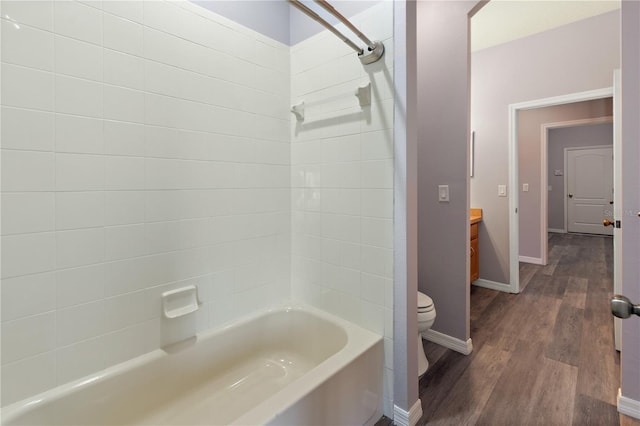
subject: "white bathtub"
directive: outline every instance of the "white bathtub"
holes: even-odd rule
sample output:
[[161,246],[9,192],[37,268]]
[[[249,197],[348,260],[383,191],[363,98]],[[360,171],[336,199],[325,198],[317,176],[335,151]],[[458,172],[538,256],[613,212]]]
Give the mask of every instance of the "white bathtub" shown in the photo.
[[382,394],[383,344],[380,336],[318,310],[307,307],[290,307],[264,312],[219,330],[199,335],[193,341],[168,350],[158,350],[77,381],[59,387],[2,409],[2,425],[203,425],[226,424],[249,425],[267,424],[280,425],[356,425],[373,424],[381,417]]

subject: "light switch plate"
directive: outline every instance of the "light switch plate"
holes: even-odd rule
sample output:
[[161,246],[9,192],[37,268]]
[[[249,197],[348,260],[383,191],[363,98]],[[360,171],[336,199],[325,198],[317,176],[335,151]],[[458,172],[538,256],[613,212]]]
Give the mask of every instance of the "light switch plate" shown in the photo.
[[522,191],[524,192],[528,192],[529,190],[529,185],[528,183],[524,183],[522,186]]
[[563,176],[563,170],[557,169],[555,170],[554,171],[554,176]]
[[447,185],[438,185],[439,202],[449,202],[449,186]]
[[507,192],[506,185],[498,185],[498,196],[501,197],[505,197],[507,196]]

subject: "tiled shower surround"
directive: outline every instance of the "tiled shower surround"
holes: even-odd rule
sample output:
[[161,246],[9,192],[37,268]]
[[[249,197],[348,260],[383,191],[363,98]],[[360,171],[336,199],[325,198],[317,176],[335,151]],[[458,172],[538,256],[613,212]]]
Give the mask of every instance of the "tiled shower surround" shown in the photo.
[[[365,11],[350,19],[365,34],[383,41],[386,51],[384,57],[374,64],[363,66],[352,50],[332,34],[326,31],[291,47],[291,90],[292,104],[305,103],[305,121],[292,120],[291,146],[292,223],[292,293],[294,297],[363,326],[385,337],[385,414],[392,416],[392,402],[393,259],[393,39],[392,2],[384,2]],[[372,104],[367,107],[360,107],[355,91],[371,82]]]
[[[160,293],[187,284],[197,285],[202,303],[196,316],[200,332],[293,297],[303,300],[385,335],[387,388],[385,412],[391,413],[392,229],[392,3],[382,3],[352,18],[362,31],[386,42],[386,60],[363,68],[353,52],[324,32],[291,48],[186,1],[28,1],[2,1],[2,227],[2,406],[161,347]],[[353,92],[371,80],[373,105],[361,109]],[[306,121],[299,123],[289,111],[293,102],[306,101]]]

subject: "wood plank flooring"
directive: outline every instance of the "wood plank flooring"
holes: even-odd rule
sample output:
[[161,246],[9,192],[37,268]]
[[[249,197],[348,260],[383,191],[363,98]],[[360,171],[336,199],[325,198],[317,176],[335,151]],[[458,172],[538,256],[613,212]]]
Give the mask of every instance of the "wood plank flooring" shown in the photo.
[[[549,234],[549,264],[545,267],[529,264],[520,265],[521,293],[514,295],[471,286],[471,335],[474,349],[471,355],[465,356],[430,342],[423,341],[430,368],[418,384],[424,414],[417,425],[607,425],[640,426],[640,422],[618,414],[616,406],[616,397],[619,385],[619,355],[613,347],[613,318],[610,313],[609,300],[612,294],[612,240],[608,237],[567,234]],[[382,418],[379,425],[390,425],[390,419]]]

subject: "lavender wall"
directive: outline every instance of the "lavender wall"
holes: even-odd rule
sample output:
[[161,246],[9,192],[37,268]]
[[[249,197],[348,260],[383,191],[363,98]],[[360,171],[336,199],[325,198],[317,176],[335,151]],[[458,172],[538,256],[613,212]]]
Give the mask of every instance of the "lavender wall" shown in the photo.
[[281,0],[245,0],[241,1],[221,0],[191,0],[195,3],[201,6],[264,35],[287,45],[291,45],[290,38],[290,9],[292,8],[287,1]]
[[[294,45],[324,30],[321,25],[301,12],[293,6],[289,6],[286,0],[280,0],[290,7],[290,37],[289,44]],[[334,6],[337,11],[349,18],[381,2],[381,0],[370,1],[366,0],[357,1],[351,0],[332,0],[330,3]],[[305,3],[310,3],[310,7],[328,22],[334,25],[339,22],[336,18],[326,12],[312,2],[307,0]],[[344,27],[337,27],[355,42],[360,45],[360,40],[348,31],[344,31]]]
[[393,386],[394,406],[408,413],[418,399],[417,366],[417,317],[411,307],[417,306],[417,271],[418,259],[417,236],[417,163],[416,159],[417,143],[416,116],[416,2],[394,2],[394,181],[394,282],[393,299],[394,303],[393,340],[394,345],[393,356],[394,381]]
[[[565,176],[555,176],[554,170],[564,170],[564,148],[605,145],[613,145],[613,123],[601,123],[603,124],[585,125],[550,129],[548,136],[548,161],[547,180],[552,189],[548,194],[548,227],[552,229],[565,229],[565,203],[564,188]],[[522,237],[524,229],[520,228],[520,236]],[[522,193],[520,200],[525,197]]]
[[[461,1],[430,1],[417,3],[418,26],[417,31],[418,125],[418,262],[418,288],[433,299],[437,310],[437,318],[432,330],[466,341],[469,337],[468,321],[469,275],[468,124],[469,94],[468,81],[468,13],[477,2]],[[438,185],[449,184],[450,202],[438,203]]]
[[[273,39],[291,46],[325,30],[321,25],[292,6],[285,0],[191,0],[195,3],[216,13]],[[380,0],[371,1],[335,0],[331,3],[343,16],[350,17],[381,2]],[[303,3],[308,3],[309,7],[333,25],[337,24],[338,20],[310,1],[304,0]],[[353,37],[354,42],[360,43],[357,38]]]
[[508,197],[497,197],[497,186],[508,182],[508,104],[608,87],[612,85],[613,69],[619,67],[619,12],[611,12],[528,37],[476,52],[472,56],[471,79],[471,127],[476,134],[475,174],[471,181],[471,206],[484,209],[483,225],[480,229],[480,278],[503,283],[509,283],[509,268]]
[[[541,191],[541,126],[544,124],[608,116],[612,116],[612,100],[608,98],[519,111],[518,115],[519,193],[519,220],[520,256],[540,259],[542,255],[541,238],[541,225],[542,219],[540,207]],[[522,192],[522,183],[529,183],[529,192]],[[560,192],[556,190],[553,195]]]
[[[638,78],[640,71],[640,2],[632,1],[622,1],[622,109],[623,191],[622,239],[623,243],[623,293],[636,303],[640,303],[640,233],[640,221],[636,213],[640,211],[640,172],[638,166],[640,159],[640,85]],[[640,404],[640,317],[636,316],[622,321],[621,386],[622,397],[635,401],[637,418],[640,414],[637,408]]]

